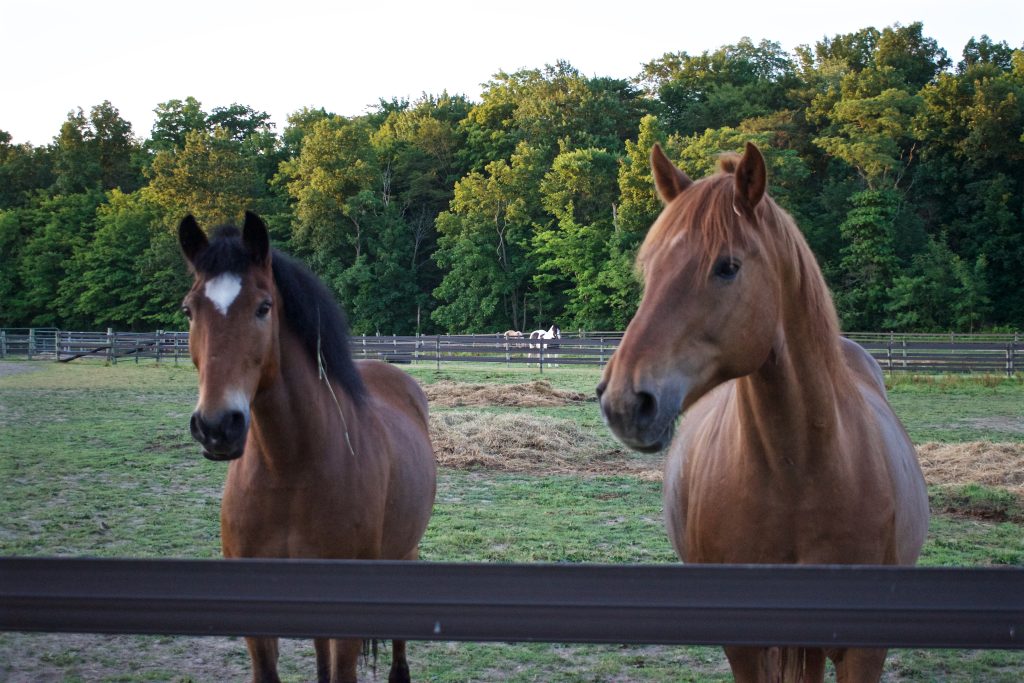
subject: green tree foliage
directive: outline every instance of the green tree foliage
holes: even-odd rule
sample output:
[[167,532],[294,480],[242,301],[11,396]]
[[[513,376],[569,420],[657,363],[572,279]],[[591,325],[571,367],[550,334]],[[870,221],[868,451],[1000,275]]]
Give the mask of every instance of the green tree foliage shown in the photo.
[[647,108],[639,93],[628,81],[608,78],[587,78],[565,61],[540,69],[524,70],[511,74],[500,72],[486,86],[480,103],[472,108],[462,122],[467,138],[464,156],[470,168],[479,171],[493,160],[509,160],[519,144],[525,141],[542,152],[549,162],[561,149],[586,147],[617,149],[635,134],[637,122]]
[[218,128],[212,134],[202,131],[187,132],[183,148],[157,152],[148,171],[149,184],[142,190],[146,199],[161,207],[171,223],[176,224],[187,212],[193,214],[201,224],[213,225],[237,221],[247,208],[258,208],[258,201],[266,194],[266,181],[259,173],[254,158],[244,153],[241,143],[233,140],[226,129]]
[[664,117],[670,128],[682,135],[699,134],[710,128],[738,125],[743,120],[763,116],[789,106],[788,90],[796,85],[795,63],[778,43],[765,40],[756,45],[745,36],[739,43],[693,56],[683,52],[669,53],[644,65],[639,82],[649,94],[656,96],[664,111]]
[[[457,183],[450,209],[437,217],[438,247],[434,257],[445,276],[433,295],[440,302],[432,315],[433,320],[445,330],[485,331],[523,327],[545,317],[544,304],[551,301],[550,293],[536,291],[529,285],[536,266],[531,250],[533,226],[541,220],[541,211],[531,199],[536,196],[546,168],[541,151],[521,142],[510,162],[503,160],[493,162],[482,172],[471,172]],[[528,316],[527,307],[532,309],[533,318]],[[547,316],[555,313],[548,307]]]
[[979,322],[991,313],[987,292],[986,259],[982,254],[971,264],[951,251],[941,235],[939,239],[929,238],[927,248],[913,256],[910,272],[897,276],[894,280],[890,303],[886,306],[889,316],[884,325],[890,329],[912,331],[942,331],[952,329],[975,331]]
[[175,99],[159,104],[154,110],[156,117],[149,139],[149,147],[155,151],[168,151],[184,148],[187,134],[191,132],[208,131],[207,114],[203,111],[201,103],[193,97],[189,96],[184,101]]
[[[119,329],[150,329],[168,324],[183,325],[184,321],[178,313],[176,304],[189,283],[176,248],[171,255],[172,259],[161,268],[154,268],[154,243],[172,236],[163,224],[163,213],[159,206],[145,199],[143,193],[124,194],[114,189],[96,211],[96,228],[90,240],[78,245],[62,284],[61,309],[66,319],[76,315],[87,325],[101,329],[108,327]],[[165,270],[171,270],[172,277],[159,277]]]
[[92,192],[48,197],[41,195],[27,208],[15,210],[9,220],[21,224],[12,238],[1,238],[17,250],[16,275],[9,276],[13,282],[12,312],[18,315],[18,323],[36,326],[78,326],[85,323],[84,317],[73,307],[67,306],[67,296],[61,287],[72,266],[72,258],[91,238],[94,229],[96,210],[103,199],[102,193]]
[[12,136],[5,131],[0,130],[0,210],[28,205],[33,192],[51,187],[55,179],[53,173],[53,156],[51,150],[45,147],[34,147],[28,144],[12,145]]
[[844,329],[856,331],[874,330],[882,327],[890,297],[890,290],[899,267],[895,249],[894,225],[900,208],[899,195],[893,190],[866,190],[851,197],[853,206],[839,230],[847,244],[842,248],[842,258],[839,265],[841,275],[835,295],[837,309]]
[[142,184],[142,177],[137,163],[139,146],[133,136],[131,124],[120,117],[119,111],[107,101],[93,107],[88,118],[81,109],[70,113],[54,142],[53,151],[55,179],[53,190],[59,194],[70,194],[97,190],[102,191],[118,188],[131,192]]
[[956,60],[913,23],[836,35],[786,53],[777,42],[745,39],[699,55],[673,51],[650,60],[633,79],[583,75],[567,62],[493,75],[478,102],[445,94],[382,101],[369,113],[344,118],[317,107],[296,111],[279,132],[267,114],[239,102],[206,110],[193,96],[160,103],[148,139],[140,141],[109,102],[71,113],[48,146],[17,145],[0,130],[0,325],[55,324],[146,328],[184,325],[176,309],[187,281],[174,236],[175,225],[187,211],[210,227],[255,209],[267,220],[275,244],[305,260],[338,294],[356,331],[385,333],[494,331],[545,327],[624,328],[635,310],[642,290],[633,265],[638,246],[662,207],[653,190],[647,157],[655,141],[695,179],[716,172],[719,157],[754,141],[767,158],[772,196],[798,219],[830,282],[846,329],[977,329],[1024,326],[1024,238],[1024,51],[985,36],[969,40]]
[[602,273],[608,263],[615,226],[616,207],[613,203],[618,183],[618,157],[604,150],[588,148],[563,152],[555,159],[540,185],[541,201],[546,211],[556,219],[535,230],[532,247],[539,258],[534,284],[538,290],[556,293],[565,300],[561,325],[579,329],[612,329],[617,327],[612,308],[606,303],[612,294]]

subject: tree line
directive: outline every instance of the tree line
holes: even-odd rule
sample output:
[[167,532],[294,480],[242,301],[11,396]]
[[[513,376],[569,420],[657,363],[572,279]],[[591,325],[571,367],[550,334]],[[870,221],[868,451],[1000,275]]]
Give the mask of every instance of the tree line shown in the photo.
[[969,41],[956,62],[916,23],[838,35],[787,53],[776,42],[747,40],[699,54],[669,53],[648,62],[634,78],[587,77],[566,62],[492,76],[478,102],[448,93],[380,102],[366,114],[349,117],[309,108],[294,112],[279,132],[267,114],[238,103],[207,109],[192,97],[160,103],[150,135],[141,140],[110,102],[71,112],[50,145],[16,144],[0,129],[0,326],[142,329],[185,327],[178,305],[190,282],[176,244],[175,227],[187,212],[206,226],[238,221],[246,208],[264,216],[277,246],[303,259],[338,294],[356,333],[478,332],[545,327],[556,321],[563,329],[623,329],[636,309],[642,289],[632,266],[636,249],[659,210],[648,167],[648,151],[656,141],[694,178],[713,172],[717,155],[755,141],[768,159],[770,192],[797,220],[823,267],[846,330],[971,331],[1024,327],[1024,51],[983,36]]

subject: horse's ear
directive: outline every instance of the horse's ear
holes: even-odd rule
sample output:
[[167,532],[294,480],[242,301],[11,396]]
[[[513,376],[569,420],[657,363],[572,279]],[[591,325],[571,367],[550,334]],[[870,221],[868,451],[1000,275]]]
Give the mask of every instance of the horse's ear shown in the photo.
[[246,210],[243,228],[243,241],[249,252],[253,262],[258,265],[268,265],[270,261],[270,247],[268,230],[260,217],[252,212]]
[[199,226],[193,215],[189,214],[180,222],[178,229],[179,243],[183,254],[190,266],[195,270],[195,263],[208,246],[208,241],[206,235]]
[[739,214],[743,214],[752,219],[754,214],[754,209],[763,197],[766,187],[766,166],[764,158],[756,146],[747,141],[745,151],[738,163],[735,172],[734,210]]
[[681,170],[672,163],[662,150],[659,144],[655,143],[651,150],[650,157],[652,172],[658,193],[664,203],[667,204],[693,184],[692,180]]

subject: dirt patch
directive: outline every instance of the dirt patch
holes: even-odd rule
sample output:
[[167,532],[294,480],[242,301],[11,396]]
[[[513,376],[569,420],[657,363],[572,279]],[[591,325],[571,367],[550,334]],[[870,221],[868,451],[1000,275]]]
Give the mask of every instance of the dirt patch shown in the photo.
[[975,441],[957,444],[926,443],[917,447],[920,462],[927,482],[934,485],[960,485],[975,484],[1004,489],[1024,497],[1024,443],[1007,442]]
[[506,472],[541,474],[582,474],[612,476],[628,475],[647,480],[659,480],[661,475],[660,465],[638,461],[622,448],[608,448],[606,443],[582,429],[573,421],[542,416],[509,414],[492,414],[466,411],[436,414],[431,417],[431,434],[436,456],[441,466],[456,469],[488,469]]
[[42,365],[38,363],[20,362],[0,362],[0,378],[25,373],[38,371],[42,369]]
[[1024,420],[1003,416],[996,416],[992,417],[981,417],[961,419],[957,424],[967,427],[983,430],[987,430],[1012,434],[1024,434]]
[[497,384],[474,384],[443,381],[424,386],[424,390],[430,402],[434,405],[442,407],[479,406],[529,407],[552,407],[580,403],[592,399],[587,394],[557,389],[546,380],[538,380],[526,383],[501,385]]

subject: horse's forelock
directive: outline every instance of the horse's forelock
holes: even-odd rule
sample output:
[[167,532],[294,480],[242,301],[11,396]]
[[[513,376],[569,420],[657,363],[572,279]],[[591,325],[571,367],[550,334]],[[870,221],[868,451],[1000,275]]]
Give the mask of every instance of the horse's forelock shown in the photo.
[[742,157],[739,154],[731,152],[721,154],[718,158],[718,166],[720,171],[726,173],[735,174],[737,168]]
[[664,209],[652,226],[638,253],[637,266],[641,272],[647,272],[657,254],[665,250],[682,238],[687,240],[688,249],[697,255],[698,261],[695,277],[707,273],[720,254],[731,251],[736,245],[748,245],[754,237],[749,228],[736,218],[733,208],[733,174],[722,172],[698,181]]
[[212,278],[225,273],[231,273],[242,275],[251,267],[251,258],[242,240],[241,233],[237,227],[230,225],[222,225],[215,229],[208,247],[199,255],[194,264],[196,272],[207,278]]

